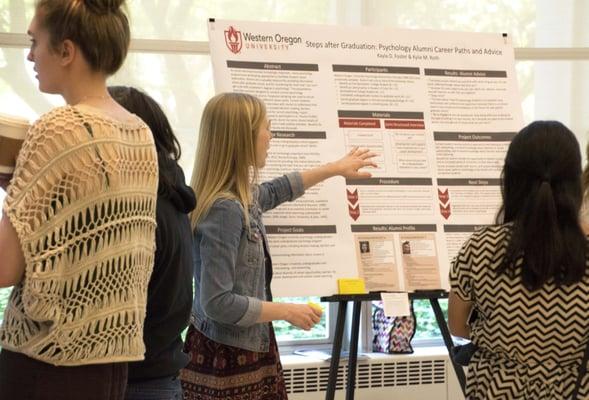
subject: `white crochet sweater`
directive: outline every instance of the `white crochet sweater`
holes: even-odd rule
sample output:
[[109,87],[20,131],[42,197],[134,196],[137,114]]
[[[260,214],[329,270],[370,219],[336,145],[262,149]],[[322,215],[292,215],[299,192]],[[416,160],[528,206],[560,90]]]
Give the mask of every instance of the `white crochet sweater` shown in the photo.
[[152,270],[155,245],[155,206],[158,181],[157,158],[150,129],[138,118],[125,124],[86,106],[67,106],[57,108],[41,117],[28,132],[20,152],[4,206],[4,210],[18,234],[26,262],[25,278],[12,291],[0,331],[0,345],[5,348],[54,365],[66,366],[142,360],[145,349],[142,338],[148,282]]

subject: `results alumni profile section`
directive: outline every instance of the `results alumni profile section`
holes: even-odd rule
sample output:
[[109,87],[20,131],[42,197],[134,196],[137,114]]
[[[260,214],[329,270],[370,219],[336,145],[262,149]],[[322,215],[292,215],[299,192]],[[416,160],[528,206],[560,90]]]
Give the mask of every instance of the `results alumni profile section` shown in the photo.
[[418,289],[436,289],[440,287],[439,258],[436,241],[437,228],[435,224],[352,224],[351,229],[354,235],[358,265],[361,273],[371,290],[403,290],[412,291]]

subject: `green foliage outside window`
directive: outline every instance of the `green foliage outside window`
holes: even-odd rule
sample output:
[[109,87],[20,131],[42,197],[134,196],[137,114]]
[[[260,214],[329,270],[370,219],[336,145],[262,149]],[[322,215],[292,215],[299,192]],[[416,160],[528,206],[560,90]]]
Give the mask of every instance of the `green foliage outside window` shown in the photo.
[[[437,323],[431,306],[428,300],[414,300],[414,308],[417,324],[416,331],[414,339],[435,339],[441,337],[441,333]],[[439,301],[443,314],[447,322],[447,300],[444,299]]]

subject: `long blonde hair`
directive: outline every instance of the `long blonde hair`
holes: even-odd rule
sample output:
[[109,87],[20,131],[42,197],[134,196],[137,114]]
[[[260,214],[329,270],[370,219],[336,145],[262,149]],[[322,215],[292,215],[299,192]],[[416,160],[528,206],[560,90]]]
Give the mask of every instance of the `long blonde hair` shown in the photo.
[[252,202],[251,184],[257,180],[256,143],[259,130],[266,116],[266,108],[261,100],[251,95],[242,93],[222,93],[209,100],[202,114],[197,152],[191,182],[191,186],[197,196],[197,206],[190,216],[192,229],[201,221],[216,200],[224,198],[237,200],[243,206],[246,223],[248,219],[248,210]]

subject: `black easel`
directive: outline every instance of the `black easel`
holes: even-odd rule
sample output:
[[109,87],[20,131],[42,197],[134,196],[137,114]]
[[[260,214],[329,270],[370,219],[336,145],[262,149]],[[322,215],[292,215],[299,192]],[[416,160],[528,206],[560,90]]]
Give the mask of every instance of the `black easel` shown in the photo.
[[[343,337],[347,306],[348,302],[353,302],[353,308],[351,332],[349,357],[348,362],[348,376],[346,388],[346,400],[354,399],[359,334],[361,307],[362,302],[381,300],[380,293],[376,293],[347,295],[337,295],[321,297],[322,302],[338,302],[338,311],[328,381],[325,400],[334,400]],[[428,299],[433,310],[445,344],[450,355],[453,346],[453,342],[438,300],[441,298],[447,298],[448,293],[444,291],[423,291],[419,292],[409,293],[410,300],[423,299]],[[454,362],[451,356],[450,358],[463,393],[465,393],[466,378],[462,367]]]

